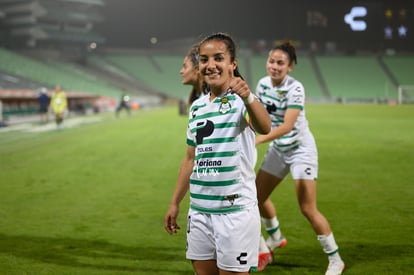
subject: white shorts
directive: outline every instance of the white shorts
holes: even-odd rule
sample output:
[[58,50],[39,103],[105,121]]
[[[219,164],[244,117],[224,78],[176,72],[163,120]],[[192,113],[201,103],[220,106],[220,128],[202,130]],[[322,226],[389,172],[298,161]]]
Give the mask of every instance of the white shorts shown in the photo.
[[281,179],[285,178],[290,171],[293,179],[296,180],[300,179],[311,180],[317,180],[318,174],[318,157],[317,153],[316,148],[311,146],[307,148],[303,146],[299,146],[299,148],[290,151],[284,152],[277,150],[274,146],[270,145],[263,161],[260,168],[262,170]]
[[198,212],[191,209],[189,211],[187,227],[187,247],[186,258],[192,260],[216,260],[218,268],[226,271],[241,272],[246,272],[257,267],[260,236],[260,228],[261,228],[259,211],[256,204],[252,208],[237,212],[226,214],[207,214]]

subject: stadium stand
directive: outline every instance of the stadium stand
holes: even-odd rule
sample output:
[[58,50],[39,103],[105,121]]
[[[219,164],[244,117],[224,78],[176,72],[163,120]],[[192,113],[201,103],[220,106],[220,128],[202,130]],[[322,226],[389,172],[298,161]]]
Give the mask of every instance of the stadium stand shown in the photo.
[[178,99],[186,99],[188,95],[189,91],[188,87],[184,87],[181,83],[181,77],[179,73],[182,66],[184,55],[154,55],[153,58],[154,61],[161,69],[159,81],[156,82],[159,83],[159,88],[163,91],[169,91],[169,94],[173,96]]
[[386,56],[382,57],[382,59],[387,66],[392,72],[398,83],[398,85],[414,85],[413,69],[414,67],[414,56],[412,55],[402,55],[400,56]]
[[[119,68],[123,69],[129,75],[133,76],[138,81],[142,82],[149,88],[170,97],[177,99],[185,99],[188,95],[188,90],[181,83],[180,71],[185,53],[164,54],[154,53],[129,53],[125,54],[110,54],[105,57],[108,61],[114,64]],[[239,70],[249,83],[249,77],[251,70],[250,66],[247,66],[248,62],[243,58],[241,58],[238,64]]]
[[[376,55],[317,55],[313,56],[303,53],[298,56],[298,63],[291,74],[304,84],[309,101],[318,102],[322,101],[333,102],[339,101],[358,102],[381,102],[389,99],[393,100],[397,98],[396,85],[386,72],[387,68],[394,73],[400,83],[411,84],[413,80],[410,76],[410,67],[414,66],[414,58],[400,57],[383,57],[386,68],[382,68]],[[114,64],[117,68],[123,70],[129,75],[152,89],[174,98],[181,98],[187,96],[187,91],[180,83],[179,71],[182,61],[182,55],[153,53],[149,51],[145,53],[109,54],[103,58]],[[243,54],[239,60],[239,70],[253,89],[260,78],[266,75],[266,55],[257,55]]]
[[121,93],[121,89],[114,87],[102,80],[99,81],[86,73],[80,68],[73,69],[69,65],[59,64],[47,61],[43,62],[21,55],[11,51],[0,48],[0,57],[3,62],[0,62],[0,70],[33,80],[44,84],[53,87],[57,84],[63,85],[64,89],[81,92],[85,92],[85,91],[99,95],[118,97]]
[[75,49],[79,52],[87,45],[93,43],[100,43],[104,41],[104,38],[95,32],[93,26],[103,20],[101,13],[101,9],[106,3],[102,0],[79,0],[75,1],[67,0],[54,1],[42,0],[21,0],[17,1],[0,1],[0,10],[4,16],[3,17],[4,24],[8,26],[8,31],[4,34],[7,39],[2,42],[3,46],[18,47],[26,46],[33,47],[43,46]]
[[[155,44],[145,49],[105,49],[105,38],[96,31],[99,24],[105,21],[104,9],[108,4],[106,0],[2,0],[0,6],[0,101],[4,95],[3,110],[12,114],[36,112],[32,104],[38,88],[46,87],[51,91],[57,83],[73,95],[77,92],[87,97],[106,97],[118,100],[121,94],[126,92],[140,101],[140,105],[154,106],[187,98],[189,89],[181,84],[180,70],[184,56],[189,46],[197,42],[197,38],[193,37],[182,38]],[[311,47],[299,49],[298,60],[292,75],[304,84],[308,102],[389,102],[398,98],[397,88],[401,85],[414,86],[411,70],[414,65],[414,56],[393,54],[384,56],[373,52],[359,55],[358,51],[334,50],[320,51]],[[242,41],[239,45],[239,70],[253,90],[260,78],[266,75],[265,68],[267,53],[264,45],[254,41]]]
[[[108,97],[120,94],[120,89],[114,87],[106,86],[100,81],[92,80],[87,78],[86,74],[71,72],[69,65],[60,64],[55,67],[56,64],[38,61],[14,52],[0,48],[0,70],[2,77],[0,80],[0,99],[2,102],[2,118],[11,121],[16,116],[24,116],[37,113],[38,109],[37,97],[39,88],[45,87],[52,91],[56,84],[61,84],[68,93],[69,103],[72,106],[83,106],[92,108],[93,102],[97,100],[100,96],[104,96]],[[80,108],[72,108],[75,111]]]
[[111,63],[100,55],[91,55],[86,61],[83,67],[83,69],[99,77],[100,78],[104,79],[118,87],[122,87],[123,91],[127,91],[132,96],[137,98],[141,107],[148,106],[152,106],[159,105],[162,100],[166,97],[157,91],[147,86],[141,82],[136,80],[136,79],[125,71],[116,66],[115,64]]
[[316,61],[325,80],[332,97],[340,101],[364,101],[392,99],[396,99],[397,97],[393,83],[387,76],[378,63],[374,55],[368,56],[316,56]]
[[135,81],[135,78],[129,74],[125,71],[119,68],[115,65],[110,62],[101,55],[93,55],[87,58],[87,64],[91,67],[92,67],[94,71],[98,71],[103,72],[107,75],[112,75],[110,76],[118,77],[121,79],[129,81]]
[[[24,101],[30,89],[32,100],[37,89],[41,87],[48,87],[51,91],[56,84],[61,84],[67,91],[86,93],[92,96],[105,96],[118,100],[121,93],[127,91],[134,96],[141,97],[144,104],[155,106],[163,103],[167,99],[178,100],[187,98],[189,90],[181,84],[180,70],[184,53],[177,51],[132,50],[128,51],[122,50],[111,52],[101,51],[76,60],[61,58],[53,58],[53,54],[28,55],[21,51],[14,51],[0,48],[0,90],[22,90],[14,95],[21,94]],[[397,88],[399,84],[414,85],[410,70],[414,65],[414,56],[405,56],[354,55],[311,55],[307,53],[299,53],[298,62],[292,75],[302,82],[305,86],[308,102],[359,102],[384,103],[398,99]],[[239,60],[239,69],[253,90],[260,78],[266,75],[266,53],[260,55],[244,50]],[[3,113],[9,114],[24,114],[36,112],[32,103],[28,102],[21,104],[9,101],[3,108]]]
[[38,82],[15,75],[10,73],[0,72],[0,90],[7,89],[30,89],[35,90],[39,88],[40,87],[44,86],[43,84]]
[[104,58],[113,64],[114,64],[136,80],[153,90],[163,94],[166,96],[181,99],[187,97],[188,90],[182,87],[179,71],[181,67],[184,54],[182,55],[154,55],[143,53],[120,53],[118,54],[109,54]]

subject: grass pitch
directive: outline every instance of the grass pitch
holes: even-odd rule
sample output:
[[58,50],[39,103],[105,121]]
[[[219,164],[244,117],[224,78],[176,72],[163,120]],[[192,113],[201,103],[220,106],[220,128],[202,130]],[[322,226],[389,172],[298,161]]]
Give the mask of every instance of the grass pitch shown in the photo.
[[[0,130],[0,274],[193,274],[191,265],[185,258],[185,229],[188,198],[181,205],[180,223],[182,231],[171,237],[163,230],[163,218],[167,209],[185,147],[186,117],[179,116],[177,108],[138,111],[131,117],[122,116],[117,120],[112,114],[99,116],[100,121],[58,131]],[[347,267],[344,274],[414,274],[414,238],[412,232],[414,221],[414,188],[412,184],[414,159],[414,106],[358,105],[307,105],[307,115],[318,145],[319,157],[318,207],[329,220]],[[288,241],[288,245],[275,253],[275,262],[261,274],[323,274],[327,265],[327,260],[309,224],[299,212],[292,181],[289,177],[271,196],[277,207],[282,230]],[[258,147],[260,164],[267,145]],[[32,130],[42,126],[32,125]]]

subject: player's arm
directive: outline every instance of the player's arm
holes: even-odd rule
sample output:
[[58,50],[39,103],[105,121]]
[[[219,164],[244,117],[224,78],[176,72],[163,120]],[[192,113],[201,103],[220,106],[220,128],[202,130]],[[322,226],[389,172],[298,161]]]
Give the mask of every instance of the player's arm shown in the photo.
[[274,140],[288,133],[292,130],[299,115],[301,110],[296,108],[288,108],[285,113],[284,120],[282,124],[277,127],[272,129],[269,134],[256,136],[256,145]]
[[252,127],[257,133],[262,134],[267,134],[271,129],[271,120],[269,115],[267,111],[264,107],[256,98],[251,91],[247,84],[242,78],[238,77],[232,77],[230,84],[231,92],[241,97],[245,104],[249,117],[249,122]]
[[262,134],[266,134],[270,132],[271,128],[271,122],[270,117],[267,111],[262,104],[258,101],[251,91],[249,95],[246,99],[243,99],[245,103],[247,111],[249,115],[250,124],[257,133]]
[[179,205],[182,200],[186,194],[189,188],[189,180],[193,169],[195,154],[195,147],[188,145],[186,153],[184,158],[181,164],[176,185],[171,200],[170,205],[164,220],[164,227],[166,231],[170,234],[177,233],[178,229],[180,229],[179,225],[176,222],[179,212]]

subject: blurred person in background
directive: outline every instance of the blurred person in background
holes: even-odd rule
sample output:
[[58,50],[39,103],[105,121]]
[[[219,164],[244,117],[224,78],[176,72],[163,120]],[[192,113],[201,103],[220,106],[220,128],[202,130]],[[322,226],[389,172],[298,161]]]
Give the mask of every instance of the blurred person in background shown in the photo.
[[261,235],[259,259],[259,270],[263,270],[267,264],[271,262],[273,257],[272,250],[285,246],[287,242],[282,234],[274,205],[269,197],[273,191],[290,172],[294,181],[297,198],[302,213],[310,223],[324,251],[328,256],[329,264],[325,275],[341,274],[346,266],[338,253],[338,247],[328,221],[320,212],[317,207],[317,197],[316,193],[318,170],[318,156],[316,143],[314,137],[309,128],[305,113],[305,93],[303,85],[297,80],[289,75],[297,62],[296,49],[288,40],[277,46],[270,51],[266,64],[267,76],[259,80],[256,90],[256,95],[268,111],[272,120],[272,131],[266,135],[257,135],[256,140],[257,145],[267,142],[270,142],[267,152],[257,174],[256,182],[260,212],[265,229],[269,236],[266,241]]
[[257,100],[238,71],[236,53],[236,45],[229,35],[222,33],[215,33],[201,41],[199,47],[199,72],[210,88],[210,92],[194,101],[190,108],[187,135],[187,149],[179,171],[178,178],[164,222],[164,228],[170,234],[176,233],[181,228],[177,223],[180,203],[188,191],[190,195],[190,207],[187,218],[187,259],[191,260],[195,274],[248,274],[257,267],[260,230],[260,218],[257,202],[254,167],[257,159],[255,144],[255,130],[260,133],[269,133],[271,124],[269,116],[262,104]]
[[116,116],[119,117],[119,113],[120,113],[122,109],[125,109],[127,111],[128,115],[132,115],[131,114],[130,97],[129,96],[125,91],[121,96],[118,106],[116,109]]
[[187,103],[189,107],[196,99],[198,99],[200,96],[208,93],[206,84],[201,77],[199,73],[199,58],[198,49],[197,45],[193,45],[184,58],[182,67],[180,71],[180,74],[182,78],[182,84],[187,85],[191,85],[192,89],[189,95]]
[[49,118],[48,115],[50,100],[50,98],[47,93],[47,88],[43,87],[39,89],[39,93],[38,100],[39,105],[40,121],[43,123],[47,123]]
[[63,123],[68,104],[66,94],[62,89],[59,83],[55,86],[55,90],[53,93],[51,97],[50,104],[50,106],[55,117],[55,121],[58,129],[63,129]]

